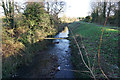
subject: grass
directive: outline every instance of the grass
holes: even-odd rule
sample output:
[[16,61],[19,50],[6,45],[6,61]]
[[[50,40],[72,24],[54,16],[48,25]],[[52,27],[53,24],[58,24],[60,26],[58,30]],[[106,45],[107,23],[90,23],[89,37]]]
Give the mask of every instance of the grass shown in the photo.
[[[71,24],[70,23],[69,28],[71,28],[73,32],[76,37],[79,44],[81,46],[82,42],[83,43],[90,59],[90,62],[92,65],[95,60],[95,67],[94,72],[96,75],[96,77],[103,77],[97,64],[97,56],[94,60],[94,55],[97,54],[99,45],[100,38],[103,26],[101,25],[97,25],[93,23],[79,22],[75,22]],[[110,77],[114,78],[118,77],[119,73],[120,74],[118,70],[119,70],[118,65],[117,67],[118,63],[119,56],[118,53],[118,40],[120,37],[118,34],[120,32],[118,27],[110,26],[108,26],[104,28],[103,38],[101,47],[100,58],[100,62],[102,65],[102,67],[106,74],[107,75]],[[81,62],[80,61],[80,56],[76,53],[78,53],[78,50],[75,43],[74,42],[74,41],[71,37],[70,41],[71,40],[72,56],[72,61],[75,68],[81,70],[81,69],[78,68],[81,67],[83,66],[77,63]],[[77,73],[76,72],[77,77],[81,77],[81,74]],[[79,39],[80,35],[82,39],[82,40]],[[84,50],[81,52],[84,53],[85,56]],[[113,65],[114,67],[114,68],[112,67]],[[87,70],[85,69],[84,69],[83,70]],[[71,34],[70,36],[72,36]],[[115,74],[117,75],[114,75]]]

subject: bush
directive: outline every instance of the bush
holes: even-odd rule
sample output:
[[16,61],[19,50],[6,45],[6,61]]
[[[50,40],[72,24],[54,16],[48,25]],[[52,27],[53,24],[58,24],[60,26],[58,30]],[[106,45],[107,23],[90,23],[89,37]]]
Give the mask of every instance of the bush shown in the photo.
[[92,21],[92,17],[88,16],[86,16],[84,20],[86,22],[91,22]]
[[15,26],[17,27],[12,28],[12,29],[7,26],[6,28],[6,24],[7,25],[4,19],[3,24],[5,24],[1,27],[3,27],[2,42],[2,53],[3,59],[2,61],[3,65],[2,70],[3,74],[3,78],[8,78],[12,76],[18,69],[22,65],[27,65],[31,62],[33,57],[37,51],[42,50],[46,48],[47,48],[48,41],[46,40],[44,40],[44,38],[51,35],[55,35],[57,31],[56,30],[54,26],[55,25],[51,25],[50,20],[50,15],[47,13],[45,11],[42,6],[38,3],[32,3],[28,4],[24,12],[24,14],[14,14],[17,16],[13,19],[15,19]]

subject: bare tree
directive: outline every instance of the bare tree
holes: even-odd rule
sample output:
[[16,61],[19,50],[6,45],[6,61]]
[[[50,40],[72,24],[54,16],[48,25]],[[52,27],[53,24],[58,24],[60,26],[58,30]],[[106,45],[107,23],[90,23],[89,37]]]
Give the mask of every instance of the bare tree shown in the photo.
[[6,17],[8,23],[11,29],[12,28],[14,27],[14,0],[7,0],[9,1],[6,0],[6,2],[2,0],[2,6],[4,10],[4,13]]
[[119,28],[120,26],[120,0],[118,3],[118,19],[117,17],[118,21],[118,23],[117,21]]
[[53,0],[55,1],[51,1],[47,2],[49,1],[46,2],[47,10],[47,11],[50,15],[54,15],[55,18],[58,19],[58,14],[62,13],[63,11],[64,13],[65,6],[65,2],[63,1],[59,1]]
[[106,16],[106,12],[107,2],[104,2],[103,5],[103,18],[107,17]]
[[112,5],[110,1],[109,3],[108,7],[109,5],[107,15],[109,18],[111,9]]

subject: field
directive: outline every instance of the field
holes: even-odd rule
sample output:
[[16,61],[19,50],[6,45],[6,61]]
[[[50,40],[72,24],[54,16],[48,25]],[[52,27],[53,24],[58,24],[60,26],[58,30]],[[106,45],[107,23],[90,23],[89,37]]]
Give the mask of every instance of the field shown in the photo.
[[[103,27],[103,25],[98,25],[93,23],[89,23],[78,21],[80,22],[76,22],[69,24],[69,29],[71,29],[73,33],[76,38],[78,43],[79,43],[80,47],[81,50],[85,60],[89,66],[90,67],[91,67],[93,71],[95,76],[99,78],[100,77],[104,77],[101,72],[98,66],[97,55],[99,46],[100,38]],[[119,74],[120,76],[118,64],[119,62],[120,64],[119,60],[118,48],[119,49],[118,43],[119,37],[120,39],[119,32],[120,32],[118,27],[110,26],[105,26],[102,41],[100,55],[100,63],[103,70],[107,76],[111,78],[115,78],[120,77]],[[85,77],[85,75],[88,75],[89,78],[90,74],[89,73],[83,73],[83,71],[85,72],[87,69],[82,62],[81,59],[80,55],[78,53],[78,49],[75,43],[75,42],[72,37],[74,35],[70,34],[71,46],[71,53],[72,57],[71,58],[74,68],[75,69],[80,71],[82,73],[75,73],[76,75],[76,77],[80,77],[81,78]],[[88,57],[88,58],[85,57],[89,56]],[[90,61],[90,65],[89,63]]]

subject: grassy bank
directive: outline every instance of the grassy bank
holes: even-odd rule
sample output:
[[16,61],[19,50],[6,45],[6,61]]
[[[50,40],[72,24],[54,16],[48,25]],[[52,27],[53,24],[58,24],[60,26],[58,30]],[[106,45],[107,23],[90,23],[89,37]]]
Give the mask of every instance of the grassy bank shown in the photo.
[[[70,23],[69,28],[73,31],[75,38],[76,36],[77,41],[79,44],[84,57],[86,62],[87,62],[86,54],[88,57],[90,62],[90,66],[88,67],[93,67],[92,69],[96,77],[103,77],[103,76],[98,66],[97,58],[97,54],[99,46],[99,42],[103,26],[101,26],[91,23],[79,22],[75,22],[71,24]],[[119,28],[118,27],[108,26],[104,28],[104,32],[103,37],[101,48],[100,57],[100,63],[103,70],[108,77],[114,78],[119,77],[119,71],[118,62],[119,64],[118,58],[119,60],[118,50],[119,46],[118,45],[118,40],[120,37],[118,34],[119,30]],[[72,54],[71,52],[72,58],[71,58],[74,68],[81,71],[86,71],[87,69],[84,65],[79,54],[78,53],[78,49],[73,38],[70,38],[71,42],[71,46]],[[75,73],[76,75],[76,77],[86,77],[88,75],[92,76],[87,72],[82,72],[80,73]],[[74,36],[70,34],[70,37]],[[86,53],[87,51],[87,55]],[[94,64],[94,68],[93,66]]]

